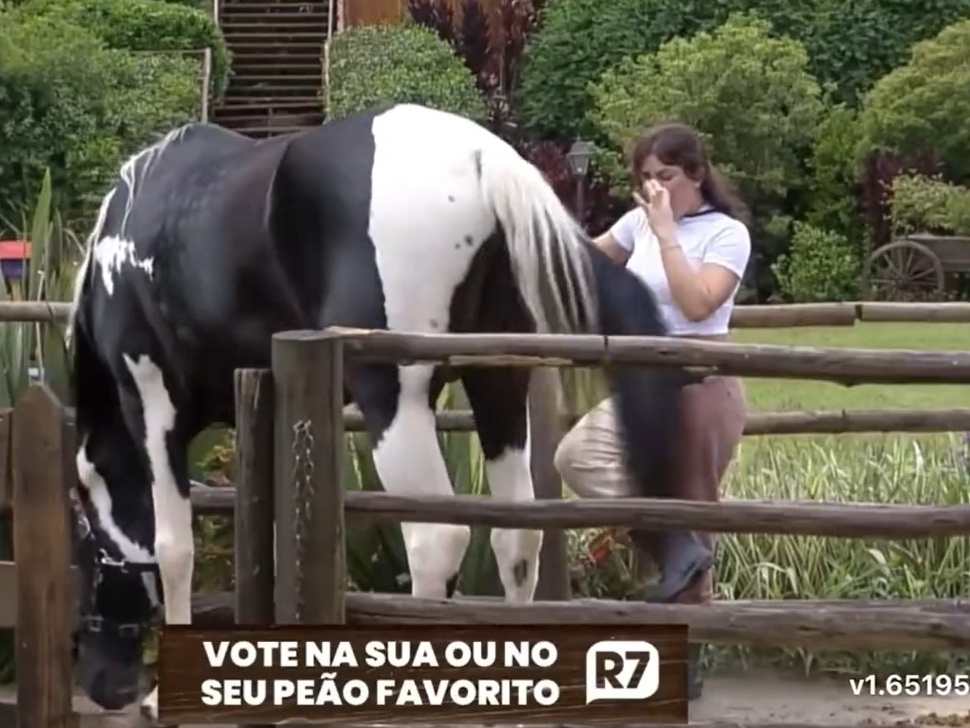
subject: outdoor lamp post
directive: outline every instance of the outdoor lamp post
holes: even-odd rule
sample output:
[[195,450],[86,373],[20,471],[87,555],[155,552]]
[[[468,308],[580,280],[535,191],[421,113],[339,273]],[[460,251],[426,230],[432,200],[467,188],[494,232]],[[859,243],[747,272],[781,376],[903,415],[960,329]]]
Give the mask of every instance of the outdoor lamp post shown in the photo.
[[593,154],[593,145],[589,142],[577,138],[566,155],[573,175],[576,182],[574,208],[574,213],[581,224],[584,217],[586,179]]

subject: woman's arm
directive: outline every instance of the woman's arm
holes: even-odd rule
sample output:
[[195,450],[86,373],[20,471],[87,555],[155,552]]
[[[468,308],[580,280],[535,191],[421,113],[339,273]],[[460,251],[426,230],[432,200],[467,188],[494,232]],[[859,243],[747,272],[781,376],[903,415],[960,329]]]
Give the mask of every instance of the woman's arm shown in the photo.
[[609,230],[593,240],[594,245],[607,254],[613,262],[619,266],[625,266],[631,254],[631,251],[623,247],[617,240]]
[[727,300],[743,275],[750,256],[750,238],[747,228],[742,224],[728,226],[718,233],[710,243],[700,268],[695,270],[686,257],[679,244],[673,231],[663,233],[658,239],[661,257],[672,297],[686,318],[696,323],[708,317]]
[[637,231],[638,219],[640,213],[636,207],[626,213],[607,230],[599,236],[593,239],[593,243],[601,250],[616,264],[620,266],[625,266],[633,250]]

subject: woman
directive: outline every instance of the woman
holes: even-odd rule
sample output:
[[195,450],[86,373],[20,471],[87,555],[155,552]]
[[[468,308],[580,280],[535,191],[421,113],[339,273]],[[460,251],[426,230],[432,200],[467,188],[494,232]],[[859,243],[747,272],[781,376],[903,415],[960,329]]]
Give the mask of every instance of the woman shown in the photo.
[[[637,205],[594,242],[618,265],[629,267],[653,291],[671,335],[714,340],[726,339],[735,298],[751,254],[746,209],[710,164],[701,140],[693,129],[681,124],[667,124],[649,129],[633,148],[632,169]],[[676,477],[670,497],[693,500],[718,501],[720,483],[742,436],[745,420],[745,400],[741,382],[734,377],[711,376],[684,388],[679,430]],[[611,398],[591,409],[562,440],[555,455],[555,465],[571,489],[582,497],[626,497],[639,495],[626,473]],[[713,599],[713,539],[708,533],[631,533],[631,538],[661,566],[661,601],[706,604]],[[699,647],[692,644],[689,691],[692,699],[700,694],[701,685],[696,676]]]

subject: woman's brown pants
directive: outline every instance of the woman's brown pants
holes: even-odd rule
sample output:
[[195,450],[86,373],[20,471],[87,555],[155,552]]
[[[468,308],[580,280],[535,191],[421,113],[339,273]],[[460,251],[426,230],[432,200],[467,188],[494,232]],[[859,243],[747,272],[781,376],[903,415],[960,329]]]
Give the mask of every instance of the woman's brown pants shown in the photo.
[[[680,430],[676,439],[678,450],[673,498],[717,502],[719,498],[720,484],[733,458],[743,433],[746,415],[746,407],[743,384],[735,377],[710,376],[699,383],[684,387]],[[624,465],[621,439],[615,418],[612,399],[608,398],[589,411],[562,439],[555,454],[555,466],[571,489],[580,497],[629,497],[638,495]],[[675,601],[682,603],[703,603],[713,600],[713,570],[708,570],[679,593]],[[637,539],[655,562],[662,563],[661,540],[650,533],[648,538]],[[695,533],[707,548],[713,551],[713,534]]]

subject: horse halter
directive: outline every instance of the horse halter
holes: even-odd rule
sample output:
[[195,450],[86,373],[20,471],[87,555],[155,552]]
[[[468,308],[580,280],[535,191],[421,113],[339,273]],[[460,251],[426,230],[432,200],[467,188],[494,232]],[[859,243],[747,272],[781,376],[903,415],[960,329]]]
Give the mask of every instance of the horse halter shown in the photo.
[[[88,591],[85,603],[79,605],[79,631],[90,634],[112,633],[119,638],[127,640],[142,639],[146,632],[159,623],[162,589],[158,567],[156,563],[135,563],[112,558],[103,547],[98,545],[95,534],[76,489],[71,487],[69,494],[79,545],[95,549],[93,583]],[[103,582],[105,573],[112,570],[129,575],[140,574],[151,603],[151,615],[138,622],[121,622],[98,615],[96,607],[98,590]]]

